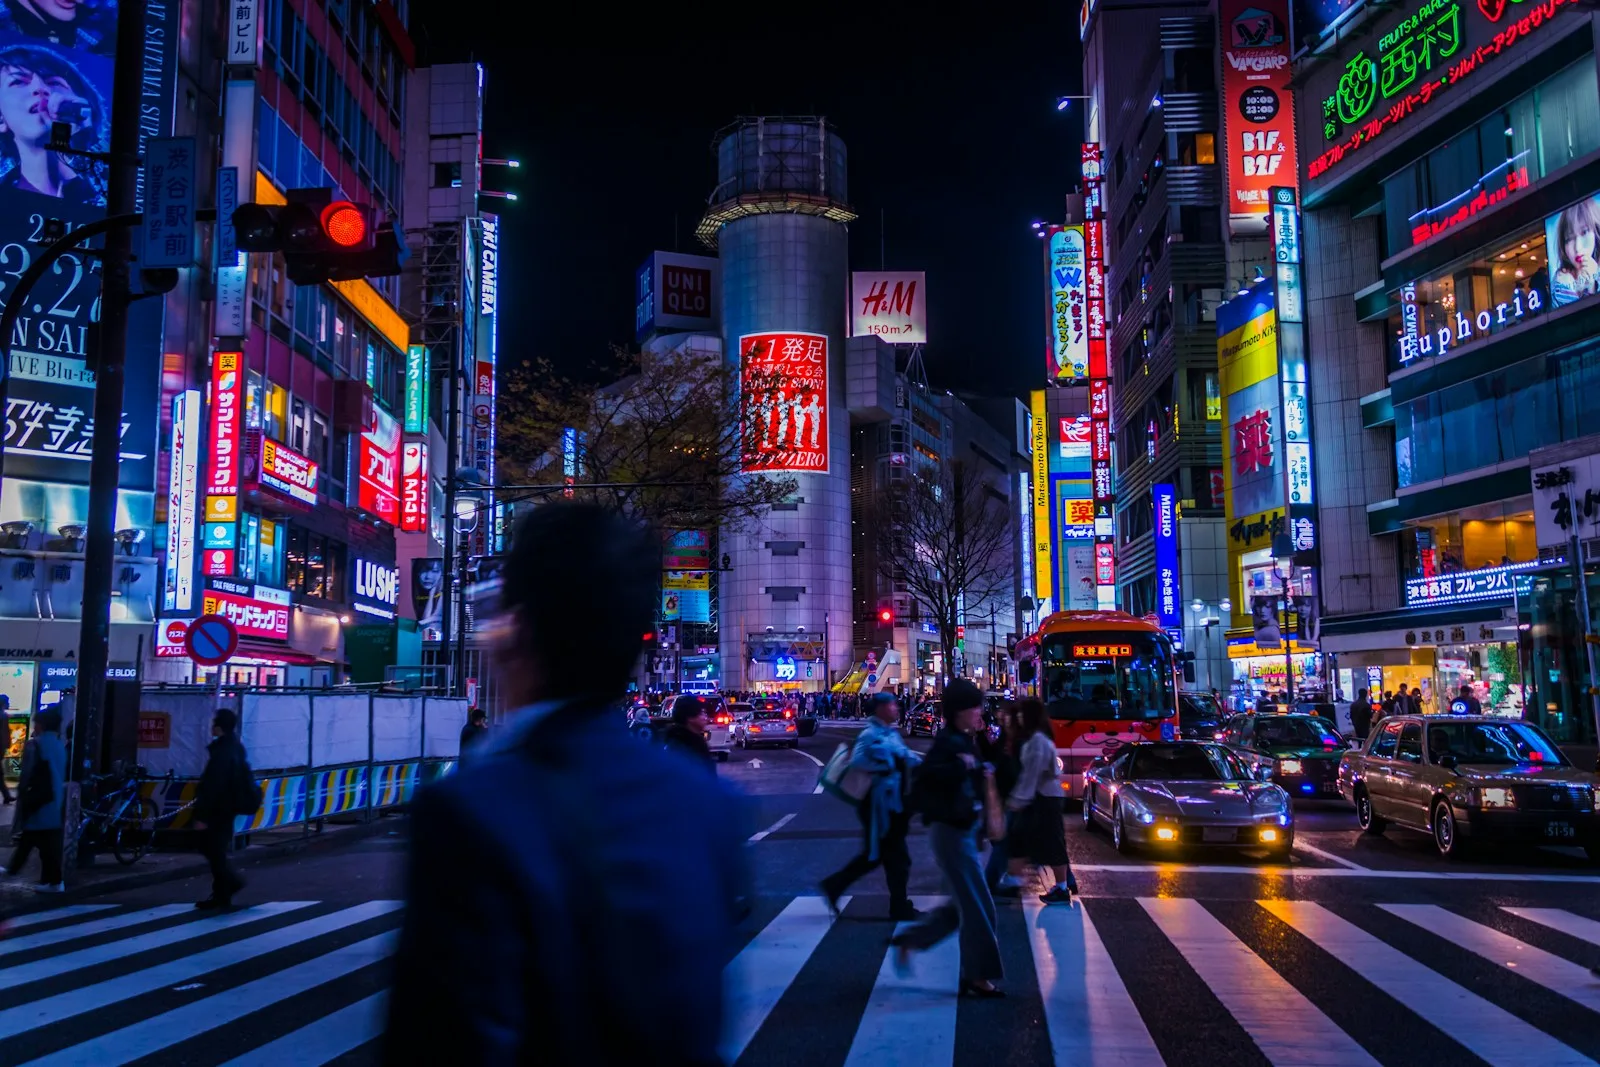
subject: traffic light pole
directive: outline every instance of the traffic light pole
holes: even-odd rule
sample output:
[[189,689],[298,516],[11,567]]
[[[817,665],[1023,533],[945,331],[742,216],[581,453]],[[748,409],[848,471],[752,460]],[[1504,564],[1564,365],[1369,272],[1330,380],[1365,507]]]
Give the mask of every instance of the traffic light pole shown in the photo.
[[[133,235],[132,225],[116,225],[107,230],[103,252],[101,308],[95,369],[94,426],[89,477],[89,495],[73,757],[73,778],[80,779],[99,770],[109,646],[110,609],[114,569],[114,535],[118,492]],[[117,25],[107,213],[112,219],[135,214],[137,198],[139,110],[143,82],[146,0],[121,0]]]
[[458,487],[457,467],[459,462],[460,404],[461,369],[459,365],[460,351],[451,353],[449,365],[446,441],[445,527],[444,532],[443,557],[445,567],[438,662],[446,669],[446,695],[454,695],[457,691],[454,653],[452,646],[452,630],[454,621],[457,573],[456,546],[456,507]]

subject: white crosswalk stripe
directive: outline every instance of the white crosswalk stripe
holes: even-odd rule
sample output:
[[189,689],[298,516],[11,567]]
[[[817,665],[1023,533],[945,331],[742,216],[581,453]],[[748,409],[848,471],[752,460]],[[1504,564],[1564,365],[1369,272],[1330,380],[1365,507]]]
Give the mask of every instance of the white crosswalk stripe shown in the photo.
[[[743,1067],[779,1060],[849,1067],[994,1062],[1133,1067],[1227,1060],[1206,1041],[1229,1041],[1272,1065],[1354,1067],[1459,1058],[1462,1048],[1491,1064],[1593,1064],[1600,1036],[1600,982],[1588,972],[1600,939],[1600,921],[1572,910],[1526,907],[1461,912],[1436,904],[1382,903],[1330,907],[1304,900],[1218,901],[1172,898],[1088,902],[1088,907],[1043,906],[1030,898],[1001,925],[1011,960],[1026,952],[1033,966],[1004,983],[1032,1020],[1042,1011],[1045,1032],[1022,1060],[994,1048],[975,1059],[965,1011],[983,1028],[1013,1001],[973,1003],[955,997],[961,961],[957,937],[916,955],[909,975],[895,971],[886,924],[850,918],[835,924],[821,898],[802,896],[781,903],[728,967],[725,1057]],[[385,1015],[384,968],[397,945],[401,902],[282,901],[216,916],[170,906],[64,908],[25,917],[0,944],[0,1064],[106,1066],[142,1061],[261,1067],[375,1057]],[[1319,1001],[1327,988],[1297,982],[1293,967],[1322,971],[1339,963],[1372,988],[1342,993],[1392,999],[1391,1022],[1409,1011],[1426,1023],[1397,1037],[1373,1034],[1363,1012]],[[823,983],[855,989],[852,1009],[826,1017],[804,1013],[821,975]],[[1434,968],[1483,967],[1485,959],[1526,981],[1464,986]],[[1305,937],[1312,957],[1297,964],[1275,948],[1270,915]],[[829,1028],[829,1054],[807,1061],[796,1018],[807,1032]],[[1132,971],[1146,958],[1125,945],[1165,945],[1160,974]],[[1510,930],[1540,928],[1537,946],[1481,921],[1486,916]],[[1559,1038],[1528,1022],[1540,1017],[1568,1027]],[[1171,1004],[1158,992],[1174,981],[1190,993]],[[828,970],[843,957],[859,972],[848,980]],[[1437,937],[1439,944],[1424,952],[1410,926]],[[1373,930],[1428,957],[1424,964]],[[863,937],[885,948],[863,957]]]

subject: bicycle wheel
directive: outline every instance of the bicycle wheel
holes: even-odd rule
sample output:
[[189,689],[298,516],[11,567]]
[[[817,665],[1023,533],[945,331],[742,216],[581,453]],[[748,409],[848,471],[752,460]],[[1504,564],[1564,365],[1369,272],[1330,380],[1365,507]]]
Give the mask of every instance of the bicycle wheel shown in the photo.
[[119,863],[129,865],[141,858],[150,848],[154,837],[158,813],[155,803],[149,798],[140,796],[129,800],[120,808],[112,825],[110,834],[113,854]]

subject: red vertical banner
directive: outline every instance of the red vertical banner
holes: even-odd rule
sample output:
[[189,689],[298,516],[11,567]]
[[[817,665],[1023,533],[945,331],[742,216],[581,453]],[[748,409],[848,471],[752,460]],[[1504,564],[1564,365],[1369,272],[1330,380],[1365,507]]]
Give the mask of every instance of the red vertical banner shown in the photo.
[[829,467],[828,416],[828,338],[821,334],[785,331],[746,335],[740,338],[742,418],[742,469],[746,472],[828,473]]
[[1106,347],[1105,274],[1103,221],[1097,218],[1085,223],[1089,374],[1090,378],[1105,378],[1108,374]]
[[1223,36],[1222,79],[1225,141],[1226,191],[1230,231],[1235,234],[1265,234],[1270,206],[1269,189],[1274,186],[1297,187],[1297,164],[1288,9],[1288,0],[1220,0],[1220,19]]
[[1105,300],[1105,249],[1101,145],[1086,142],[1081,149],[1082,175],[1084,179],[1086,278],[1088,313],[1092,487],[1094,515],[1096,607],[1110,610],[1116,606],[1115,579],[1115,499],[1113,475],[1110,387],[1111,370],[1107,352]]
[[406,441],[403,446],[401,485],[400,529],[411,532],[426,530],[428,524],[429,480],[428,443],[424,441]]
[[242,352],[216,352],[213,359],[210,429],[210,453],[205,491],[208,496],[236,497],[240,490],[244,404],[244,377]]

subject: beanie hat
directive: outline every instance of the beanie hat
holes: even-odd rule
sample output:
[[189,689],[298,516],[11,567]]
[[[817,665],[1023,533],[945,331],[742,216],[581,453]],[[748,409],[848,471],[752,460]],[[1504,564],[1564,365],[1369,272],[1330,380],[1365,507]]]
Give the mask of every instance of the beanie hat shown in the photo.
[[959,678],[950,682],[943,691],[941,702],[943,716],[947,721],[962,711],[982,706],[983,698],[981,691],[970,679]]

